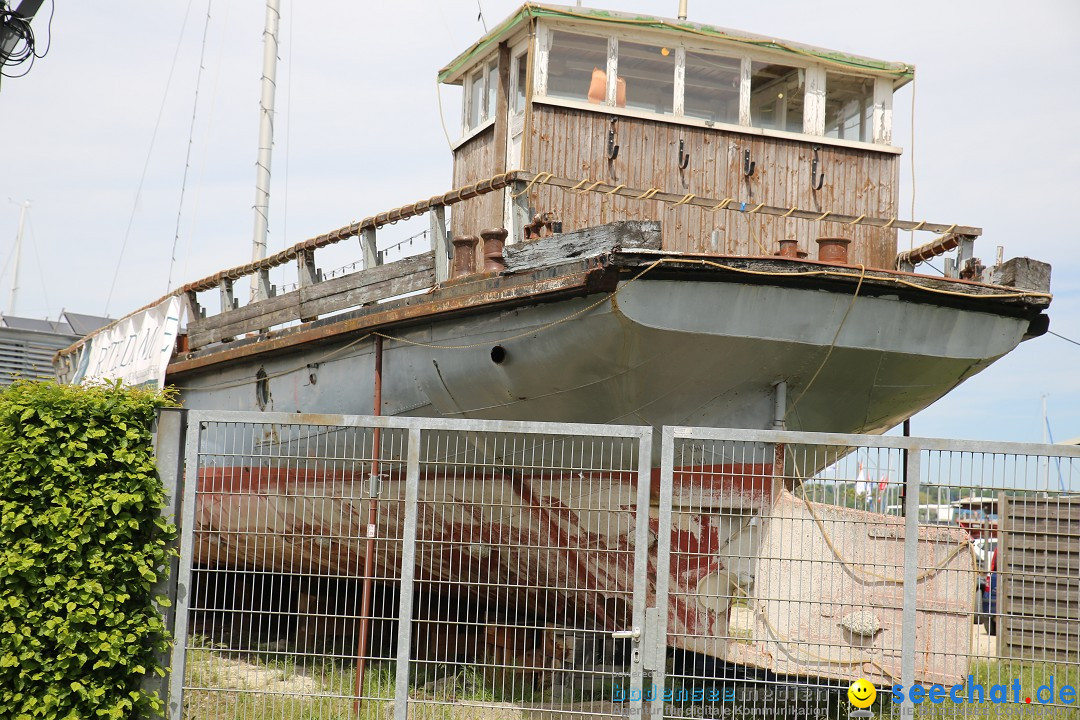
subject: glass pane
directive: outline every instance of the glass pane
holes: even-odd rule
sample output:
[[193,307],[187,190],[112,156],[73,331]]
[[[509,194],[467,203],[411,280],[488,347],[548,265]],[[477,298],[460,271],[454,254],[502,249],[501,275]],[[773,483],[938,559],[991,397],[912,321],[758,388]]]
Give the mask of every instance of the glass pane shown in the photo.
[[498,88],[498,69],[497,62],[494,62],[488,66],[487,73],[487,105],[485,119],[489,119],[495,116],[496,103]]
[[737,124],[739,120],[740,72],[741,60],[688,51],[686,55],[685,74],[684,115],[716,122]]
[[590,36],[554,30],[548,61],[548,83],[547,94],[551,96],[599,103],[603,103],[605,98],[607,55],[607,38]]
[[516,87],[514,101],[512,111],[516,114],[524,112],[526,100],[527,78],[526,79],[527,65],[527,53],[522,53],[515,60],[517,66],[516,77]]
[[483,84],[484,76],[482,72],[477,72],[471,76],[469,82],[467,124],[469,129],[477,127],[481,121],[481,110],[484,96],[483,89]]
[[617,105],[637,108],[656,113],[671,113],[673,108],[675,57],[674,48],[621,41],[619,45]]
[[874,81],[868,78],[853,77],[827,72],[826,79],[825,135],[830,137],[867,142],[873,142],[872,123]]
[[753,62],[751,68],[751,124],[756,127],[797,132],[803,132],[803,97],[805,72],[801,69],[776,64]]

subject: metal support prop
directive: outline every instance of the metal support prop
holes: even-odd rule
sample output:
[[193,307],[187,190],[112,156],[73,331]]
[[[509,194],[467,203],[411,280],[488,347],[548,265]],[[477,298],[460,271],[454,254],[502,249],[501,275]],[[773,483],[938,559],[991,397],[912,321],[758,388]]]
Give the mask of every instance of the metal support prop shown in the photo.
[[[907,448],[906,469],[904,481],[905,496],[904,573],[902,609],[901,664],[901,683],[908,688],[914,687],[915,679],[918,565],[919,497],[921,461],[921,449],[918,444],[914,443]],[[901,718],[913,718],[914,706],[909,695],[901,704],[900,713]]]
[[408,435],[406,486],[401,564],[396,675],[395,680],[394,720],[407,720],[411,647],[411,635],[413,611],[415,565],[416,561],[416,531],[417,527],[420,444],[420,429],[410,429]]
[[[366,653],[369,628],[371,600],[373,589],[374,559],[378,506],[378,497],[372,491],[368,500],[368,514],[367,535],[360,616],[360,624],[357,643],[357,661],[354,708],[358,717],[361,709],[366,665]],[[377,334],[375,338],[374,401],[373,415],[380,416],[382,403],[382,375],[383,337]],[[380,471],[380,457],[381,427],[374,427],[372,434],[373,439],[371,473],[372,480],[371,487],[374,491]]]

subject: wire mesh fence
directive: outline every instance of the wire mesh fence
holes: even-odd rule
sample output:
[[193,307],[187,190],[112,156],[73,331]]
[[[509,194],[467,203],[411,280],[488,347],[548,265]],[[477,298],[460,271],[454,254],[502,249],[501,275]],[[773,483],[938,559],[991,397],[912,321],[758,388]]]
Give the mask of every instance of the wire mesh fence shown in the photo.
[[180,575],[170,705],[173,718],[291,718],[762,717],[820,718],[869,717],[1068,717],[1076,713],[1080,686],[1080,450],[911,438],[665,427],[659,467],[652,467],[652,429],[615,426],[192,412],[188,429]]

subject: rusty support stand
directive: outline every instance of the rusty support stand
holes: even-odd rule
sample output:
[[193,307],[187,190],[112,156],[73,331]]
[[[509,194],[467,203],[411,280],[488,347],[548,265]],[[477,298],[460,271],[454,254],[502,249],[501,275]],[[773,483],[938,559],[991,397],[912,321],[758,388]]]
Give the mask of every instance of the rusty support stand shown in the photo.
[[[358,718],[360,714],[366,666],[366,656],[373,585],[375,541],[377,523],[381,428],[375,427],[373,431],[371,478],[369,484],[367,539],[364,569],[359,631],[357,645],[357,663],[354,710]],[[374,404],[373,415],[381,416],[382,394],[382,371],[383,337],[376,334],[375,341]]]

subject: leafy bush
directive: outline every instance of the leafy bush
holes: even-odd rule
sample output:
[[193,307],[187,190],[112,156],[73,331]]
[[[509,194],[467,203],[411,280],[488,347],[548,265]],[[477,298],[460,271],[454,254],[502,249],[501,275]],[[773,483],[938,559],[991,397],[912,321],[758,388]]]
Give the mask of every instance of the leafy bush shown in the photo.
[[173,403],[168,395],[111,384],[93,387],[20,382],[0,393],[0,717],[16,720],[35,718],[129,718],[161,713],[163,700],[139,688],[147,673],[164,673],[154,654],[167,648],[169,639],[163,620],[153,604],[153,588],[170,555],[166,545],[176,531],[159,516],[165,497],[152,454],[152,423],[157,408]]

